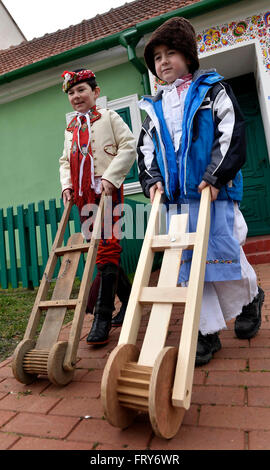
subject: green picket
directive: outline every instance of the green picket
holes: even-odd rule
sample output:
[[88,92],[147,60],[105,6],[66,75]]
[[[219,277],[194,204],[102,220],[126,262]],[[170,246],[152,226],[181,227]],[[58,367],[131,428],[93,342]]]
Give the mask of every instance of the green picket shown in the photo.
[[32,281],[34,286],[38,286],[39,284],[39,276],[38,253],[37,247],[36,230],[35,207],[34,203],[30,203],[29,205],[28,203],[28,217],[29,231],[30,251],[31,265]]
[[[58,226],[57,222],[58,222],[57,218],[56,203],[55,199],[51,199],[50,201],[49,199],[49,210],[48,212],[49,220],[51,231],[52,244],[53,244],[57,231]],[[60,260],[58,260],[56,266],[55,270],[54,277],[56,277],[60,268],[61,262],[60,264]]]
[[73,204],[72,210],[72,214],[74,222],[75,230],[75,232],[80,232],[81,230],[81,225],[79,212],[78,208],[74,205]]
[[[70,230],[69,223],[68,221],[66,228],[64,236],[64,245],[66,245],[68,240],[70,236]],[[63,199],[61,197],[60,203],[61,213],[60,217],[62,216],[64,209]]]
[[[74,205],[73,204],[72,211],[72,215],[74,220],[75,232],[81,232],[81,225],[79,213],[78,208]],[[77,274],[81,280],[83,275],[85,263],[84,259],[84,255],[82,254],[80,257],[80,259],[78,267]]]
[[40,231],[41,248],[42,262],[42,275],[46,267],[47,261],[49,256],[48,241],[47,233],[46,216],[45,206],[44,201],[39,201],[38,206],[38,223]]
[[28,263],[27,256],[27,245],[26,234],[25,215],[25,211],[23,205],[19,205],[21,206],[17,206],[17,221],[18,225],[19,243],[20,250],[21,268],[21,274],[22,286],[25,288],[29,287]]
[[51,230],[52,244],[54,240],[57,232],[57,223],[56,208],[56,204],[55,199],[51,199],[49,202],[49,218]]
[[17,288],[18,286],[18,277],[17,258],[16,254],[15,233],[14,221],[13,208],[8,206],[7,211],[7,227],[9,244],[10,264],[10,278],[11,284],[13,288]]
[[5,236],[4,225],[4,220],[3,209],[0,209],[0,273],[1,285],[2,289],[7,289],[8,287],[8,273],[7,269],[6,250]]

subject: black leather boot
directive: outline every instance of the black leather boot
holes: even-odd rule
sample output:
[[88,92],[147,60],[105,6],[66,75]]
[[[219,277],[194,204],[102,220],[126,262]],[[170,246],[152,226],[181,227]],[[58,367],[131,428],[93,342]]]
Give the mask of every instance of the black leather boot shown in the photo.
[[195,366],[198,366],[206,364],[212,359],[214,353],[221,349],[221,344],[218,333],[208,334],[203,336],[199,330],[198,336],[197,349],[196,353]]
[[100,282],[101,272],[100,274],[99,270],[91,286],[88,298],[86,309],[86,314],[93,314],[99,291],[100,286]]
[[258,293],[251,303],[243,307],[241,314],[236,317],[235,324],[235,332],[236,336],[240,339],[248,339],[254,337],[258,331],[260,327],[261,323],[261,311],[264,300],[264,291],[258,286]]
[[122,304],[119,312],[112,320],[111,325],[114,327],[120,327],[123,323],[126,310],[128,302],[131,289],[131,284],[127,276],[122,268],[120,266],[119,271],[119,275],[118,280],[117,289],[116,293],[119,299]]
[[119,267],[113,264],[109,263],[107,264],[98,266],[100,273],[100,286],[95,308],[93,324],[86,340],[88,344],[97,345],[107,344],[109,340],[109,333],[111,326],[112,313],[114,310],[114,304],[118,273]]

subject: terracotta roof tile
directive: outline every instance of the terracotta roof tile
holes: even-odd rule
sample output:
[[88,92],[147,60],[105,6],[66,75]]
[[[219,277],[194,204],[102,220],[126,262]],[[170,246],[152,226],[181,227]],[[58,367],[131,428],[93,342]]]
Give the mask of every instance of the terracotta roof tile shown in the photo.
[[201,0],[136,0],[133,2],[124,4],[123,6],[113,9],[104,14],[96,16],[88,20],[84,20],[79,24],[70,26],[62,30],[57,31],[29,41],[24,41],[17,46],[13,46],[8,49],[0,51],[0,75],[23,67],[41,60],[64,52],[77,47],[105,37],[129,28],[141,22],[179,8],[187,6]]

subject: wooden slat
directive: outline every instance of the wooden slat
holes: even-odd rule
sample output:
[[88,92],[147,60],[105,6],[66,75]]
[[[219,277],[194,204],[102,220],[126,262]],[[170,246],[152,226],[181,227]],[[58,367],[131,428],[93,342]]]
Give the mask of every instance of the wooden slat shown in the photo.
[[[138,361],[139,366],[140,365],[154,366],[155,361],[159,353],[165,344],[173,305],[170,303],[154,303],[152,307],[150,316],[147,328]],[[182,250],[183,249],[167,250],[164,253],[158,281],[157,287],[166,288],[177,287]],[[181,233],[185,233],[188,221],[188,214],[182,214],[178,215],[173,215],[170,222],[169,231],[169,236],[176,236]],[[169,295],[166,295],[168,302],[170,302]]]
[[143,287],[140,295],[139,302],[144,303],[179,304],[184,304],[186,301],[187,291],[187,287]]
[[124,369],[132,371],[134,371],[142,373],[147,373],[151,375],[152,371],[152,367],[142,365],[138,365],[138,363],[136,362],[127,362],[125,365]]
[[197,234],[196,243],[194,247],[191,267],[189,279],[189,284],[182,328],[173,388],[172,401],[174,406],[182,407],[188,409],[190,405],[196,350],[202,298],[206,263],[210,223],[210,205],[211,197],[210,188],[206,187],[202,193],[197,224]]
[[17,288],[18,286],[17,258],[16,254],[15,233],[13,207],[8,207],[7,210],[7,224],[8,236],[9,244],[10,266],[10,276],[11,284],[13,288]]
[[77,303],[77,299],[70,299],[68,300],[55,300],[41,301],[39,305],[39,308],[43,310],[54,307],[58,307],[60,308],[65,307],[69,309],[73,309],[76,307]]
[[72,246],[66,246],[58,248],[54,251],[57,256],[61,256],[67,253],[70,253],[76,251],[86,252],[89,250],[90,244],[88,243],[84,243],[80,244]]
[[7,269],[6,250],[5,234],[4,225],[4,220],[3,209],[0,209],[0,272],[1,278],[0,276],[1,282],[1,286],[4,290],[8,288],[8,273]]
[[149,390],[149,380],[144,380],[127,377],[120,376],[118,379],[118,384],[122,386],[128,386],[145,389]]
[[142,370],[134,368],[129,368],[126,364],[125,366],[122,370],[121,368],[121,373],[120,377],[132,379],[136,380],[140,380],[147,381],[149,382],[152,370],[152,368],[147,368],[150,370]]
[[138,388],[137,389],[136,384],[134,388],[133,387],[118,385],[117,388],[117,392],[120,394],[129,396],[129,395],[137,397],[141,397],[148,398],[149,394],[149,390],[147,389]]
[[154,236],[152,244],[152,250],[157,252],[162,251],[166,249],[193,249],[194,243],[195,243],[196,233],[186,233],[176,236],[162,235]]
[[148,411],[148,397],[144,397],[128,396],[126,395],[118,394],[118,399],[122,406],[124,406],[128,408],[137,410]]

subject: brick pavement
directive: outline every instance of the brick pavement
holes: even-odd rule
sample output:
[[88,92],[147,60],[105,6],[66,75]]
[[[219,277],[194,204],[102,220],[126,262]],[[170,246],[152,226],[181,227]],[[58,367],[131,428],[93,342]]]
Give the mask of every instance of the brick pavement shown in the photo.
[[[234,334],[232,321],[228,325],[228,329],[221,332],[222,348],[208,365],[195,369],[191,407],[185,414],[182,426],[175,437],[167,441],[154,436],[147,415],[139,415],[131,426],[124,430],[112,427],[104,418],[100,398],[100,384],[104,365],[111,350],[117,345],[120,329],[115,328],[111,332],[109,345],[99,349],[87,346],[85,339],[91,325],[92,316],[85,316],[78,352],[78,360],[73,382],[64,387],[52,385],[46,378],[40,378],[30,385],[24,385],[16,381],[12,374],[10,358],[0,364],[0,449],[25,450],[122,450],[126,449],[147,450],[170,450],[257,450],[270,449],[270,264],[254,265],[260,284],[265,291],[265,299],[261,329],[256,337],[250,340],[238,340]],[[177,345],[181,322],[181,312],[179,307],[174,309],[168,337],[168,345]],[[138,341],[142,341],[148,318],[147,313],[143,318]],[[66,339],[69,332],[69,324],[62,329],[61,339]]]

